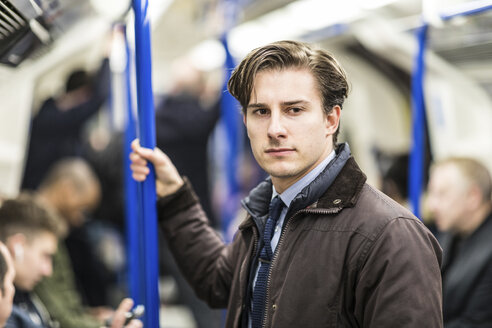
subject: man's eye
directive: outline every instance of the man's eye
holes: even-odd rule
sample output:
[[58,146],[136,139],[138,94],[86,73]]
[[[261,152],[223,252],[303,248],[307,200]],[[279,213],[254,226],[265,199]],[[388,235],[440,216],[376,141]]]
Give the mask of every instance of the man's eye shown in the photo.
[[261,109],[256,109],[254,112],[255,114],[260,115],[265,115],[267,114],[267,110],[265,109],[263,109],[259,108]]
[[302,109],[298,107],[293,107],[289,108],[289,111],[293,113],[298,113],[302,111]]

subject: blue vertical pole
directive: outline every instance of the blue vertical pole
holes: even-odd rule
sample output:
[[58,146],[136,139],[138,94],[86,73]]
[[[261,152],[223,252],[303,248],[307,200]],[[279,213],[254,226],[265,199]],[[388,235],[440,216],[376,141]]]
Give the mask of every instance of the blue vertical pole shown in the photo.
[[222,0],[222,4],[224,11],[224,32],[222,35],[221,40],[226,56],[224,66],[224,82],[221,100],[221,123],[224,129],[226,136],[227,147],[225,147],[224,165],[226,180],[226,200],[222,203],[221,216],[222,229],[224,233],[225,240],[229,243],[232,239],[232,234],[229,228],[237,213],[240,202],[240,183],[238,177],[239,161],[239,157],[242,151],[243,135],[243,131],[242,118],[239,110],[240,106],[236,99],[227,91],[227,84],[235,67],[235,61],[230,51],[227,39],[228,33],[231,27],[235,24],[239,8],[238,0]]
[[[240,185],[238,179],[238,162],[241,151],[242,137],[242,124],[238,101],[228,92],[224,91],[222,94],[221,103],[222,121],[224,125],[228,146],[226,156],[224,157],[226,170],[227,192],[227,199],[224,203],[222,210],[222,227],[226,241],[230,241],[232,237],[228,235],[229,226],[233,221],[238,209],[240,194]],[[234,60],[229,50],[227,39],[227,34],[224,34],[221,39],[226,55],[224,84],[223,89],[227,91],[227,83],[235,66]]]
[[[426,117],[423,87],[425,72],[425,52],[427,44],[427,38],[428,24],[423,24],[416,32],[418,43],[418,51],[415,59],[415,63],[412,78],[412,92],[411,96],[412,100],[412,146],[410,154],[409,169],[409,175],[408,179],[409,183],[409,197],[412,210],[417,217],[420,217],[420,198],[423,186],[425,151],[426,123]],[[442,20],[448,20],[458,16],[466,16],[478,14],[487,11],[492,10],[492,5],[488,4],[484,5],[477,1],[469,3],[468,7],[459,12],[440,15]]]
[[[150,164],[150,173],[145,181],[138,184],[139,196],[139,223],[143,228],[140,232],[140,244],[144,275],[141,279],[143,287],[142,293],[146,310],[143,320],[144,326],[150,328],[159,327],[159,311],[158,276],[158,252],[155,176],[155,170]],[[152,83],[151,68],[151,50],[150,25],[147,0],[133,0],[133,7],[135,18],[135,45],[137,88],[138,118],[139,137],[141,146],[151,149],[155,148],[155,124]]]
[[409,197],[412,210],[415,215],[420,218],[420,198],[423,187],[425,148],[426,125],[425,114],[425,107],[423,90],[423,86],[425,71],[425,54],[428,24],[425,24],[417,30],[418,50],[415,61],[414,71],[412,77],[412,145],[410,153],[409,172]]
[[[130,52],[127,44],[125,41],[125,50],[127,55],[127,59],[125,73],[126,109],[126,125],[124,137],[124,158],[123,158],[125,177],[125,207],[126,225],[128,281],[129,293],[132,299],[138,304],[143,303],[143,298],[140,292],[139,280],[140,272],[139,239],[139,233],[137,200],[138,198],[137,183],[132,177],[129,155],[131,152],[131,143],[136,137],[136,125],[133,108],[133,104],[131,84],[131,77]],[[126,27],[124,30],[126,35]]]

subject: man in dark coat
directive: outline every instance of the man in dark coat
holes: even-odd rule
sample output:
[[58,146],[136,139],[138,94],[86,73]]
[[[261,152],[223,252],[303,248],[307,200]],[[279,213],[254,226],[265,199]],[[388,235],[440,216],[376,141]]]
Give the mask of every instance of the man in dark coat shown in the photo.
[[232,243],[226,246],[210,226],[187,180],[182,178],[167,156],[158,149],[141,148],[136,140],[131,153],[133,176],[138,181],[145,180],[149,172],[146,161],[151,161],[156,169],[159,221],[172,251],[182,271],[199,296],[214,307],[227,307],[226,327],[389,327],[442,327],[440,260],[441,250],[436,240],[420,221],[404,208],[367,184],[366,178],[351,155],[348,144],[336,144],[342,104],[348,93],[348,84],[345,73],[333,56],[325,51],[300,42],[281,41],[253,50],[235,69],[228,84],[229,90],[242,106],[244,121],[255,159],[270,177],[258,185],[242,203],[247,213]]
[[438,237],[443,249],[442,275],[443,279],[443,308],[444,324],[445,328],[474,327],[492,327],[492,212],[491,195],[492,183],[490,174],[486,168],[476,160],[470,158],[456,157],[443,160],[433,165],[430,176],[428,204],[440,233]]
[[67,80],[65,93],[56,99],[50,97],[43,104],[32,120],[29,145],[22,184],[22,189],[36,190],[39,185],[53,164],[63,158],[82,155],[82,135],[83,129],[89,119],[99,110],[109,94],[109,62],[105,58],[96,76],[92,77],[83,70],[77,70],[71,73]]

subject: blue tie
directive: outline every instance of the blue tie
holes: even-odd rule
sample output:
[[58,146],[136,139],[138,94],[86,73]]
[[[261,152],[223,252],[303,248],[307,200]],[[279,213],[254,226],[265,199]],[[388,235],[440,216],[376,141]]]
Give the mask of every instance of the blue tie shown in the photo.
[[271,247],[271,240],[273,236],[274,230],[282,209],[283,202],[277,195],[271,202],[269,212],[269,216],[266,222],[263,237],[263,246],[260,252],[259,261],[259,268],[256,283],[253,292],[253,303],[251,315],[252,324],[252,328],[258,328],[262,327],[265,305],[267,282],[271,261],[273,257],[273,251]]

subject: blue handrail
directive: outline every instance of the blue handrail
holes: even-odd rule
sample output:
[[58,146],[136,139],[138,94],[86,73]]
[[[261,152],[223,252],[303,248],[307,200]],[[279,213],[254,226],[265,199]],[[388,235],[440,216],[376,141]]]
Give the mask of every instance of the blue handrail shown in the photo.
[[[425,52],[427,44],[427,37],[428,25],[425,21],[416,31],[418,43],[418,51],[415,60],[414,70],[412,76],[412,111],[413,115],[412,120],[412,147],[410,152],[408,184],[409,198],[412,210],[417,217],[420,217],[420,198],[423,187],[425,153],[426,123],[426,117],[423,87],[425,71]],[[442,20],[446,21],[458,16],[466,16],[478,14],[492,9],[492,5],[480,5],[482,2],[469,2],[466,7],[461,7],[463,10],[450,14],[440,14]]]
[[418,51],[415,60],[415,66],[412,78],[412,90],[411,94],[412,104],[412,134],[413,138],[410,152],[408,186],[409,184],[409,198],[411,207],[414,214],[420,218],[420,197],[423,186],[425,146],[426,125],[425,116],[425,107],[423,91],[423,82],[425,70],[425,59],[424,57],[426,45],[428,25],[424,25],[416,31],[418,42]]
[[227,198],[222,207],[222,227],[226,241],[231,241],[231,236],[228,235],[229,228],[235,217],[240,203],[240,183],[238,179],[239,160],[239,156],[241,152],[242,129],[241,116],[239,110],[239,105],[237,101],[227,90],[227,83],[235,66],[234,60],[229,50],[227,39],[227,34],[224,34],[221,39],[226,54],[226,58],[224,66],[225,73],[223,91],[221,99],[221,104],[222,120],[227,138],[227,147],[224,166],[226,168]]
[[[487,11],[492,10],[492,4],[482,5],[482,1],[477,1],[473,2],[474,1],[465,4],[467,5],[465,6],[460,7],[460,11],[459,11],[452,13],[444,13],[440,15],[441,19],[446,21],[458,16],[468,16],[478,14]],[[474,5],[477,4],[479,5]]]
[[[145,327],[159,327],[159,311],[160,303],[158,289],[158,245],[156,204],[155,171],[150,163],[150,173],[145,181],[138,184],[139,204],[139,245],[141,260],[142,275],[140,279],[145,309],[145,314],[143,320]],[[133,7],[135,18],[135,46],[137,89],[138,119],[138,132],[141,146],[155,149],[155,125],[151,65],[151,50],[150,25],[147,0],[133,0]]]
[[136,125],[133,108],[133,101],[131,89],[131,66],[130,53],[126,39],[126,32],[125,34],[125,50],[127,55],[127,59],[125,69],[125,83],[126,105],[126,126],[124,136],[124,147],[123,158],[125,177],[125,212],[126,222],[127,254],[127,261],[128,283],[129,293],[132,299],[137,303],[142,303],[143,301],[139,286],[140,268],[139,240],[138,210],[136,201],[138,197],[137,183],[132,177],[129,155],[131,152],[131,143],[136,137]]

